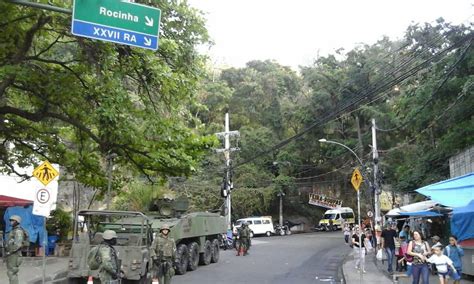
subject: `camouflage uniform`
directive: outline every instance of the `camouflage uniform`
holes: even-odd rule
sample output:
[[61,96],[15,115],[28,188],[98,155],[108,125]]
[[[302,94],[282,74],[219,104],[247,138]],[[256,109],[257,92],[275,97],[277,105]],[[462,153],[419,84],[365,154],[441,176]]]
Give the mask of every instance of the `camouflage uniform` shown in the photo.
[[240,229],[239,230],[239,236],[240,242],[239,240],[240,245],[239,246],[238,255],[242,252],[245,254],[243,255],[247,254],[247,252],[250,246],[250,228],[246,225],[242,225]]
[[173,266],[175,262],[176,258],[176,245],[174,239],[166,237],[165,238],[161,233],[154,241],[152,245],[151,256],[153,258],[158,275],[160,284],[167,284],[171,283],[171,279],[175,272]]
[[118,258],[117,253],[114,247],[104,241],[100,246],[98,252],[98,257],[102,260],[99,269],[99,276],[101,283],[106,284],[119,283],[117,279],[119,275]]
[[19,268],[22,262],[21,255],[21,249],[23,245],[23,241],[24,235],[23,230],[18,224],[10,231],[7,243],[6,244],[6,259],[7,273],[10,283],[11,284],[18,284],[19,282],[18,278]]

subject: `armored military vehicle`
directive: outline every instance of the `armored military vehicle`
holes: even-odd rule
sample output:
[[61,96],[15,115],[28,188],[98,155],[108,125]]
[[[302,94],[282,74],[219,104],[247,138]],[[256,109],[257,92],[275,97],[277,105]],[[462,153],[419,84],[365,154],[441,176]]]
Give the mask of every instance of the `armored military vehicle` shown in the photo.
[[151,211],[147,215],[151,223],[152,228],[156,235],[159,233],[159,229],[163,224],[167,224],[171,227],[170,236],[175,240],[177,248],[177,263],[176,274],[184,274],[188,271],[196,270],[199,264],[207,265],[218,262],[220,249],[219,242],[220,237],[227,232],[225,218],[218,213],[206,212],[185,213],[188,211],[188,200],[185,198],[179,198],[175,200],[169,199],[162,199],[158,200],[150,207]]
[[76,217],[74,229],[74,237],[69,260],[68,273],[68,283],[86,283],[87,278],[91,276],[98,279],[98,271],[89,269],[87,262],[88,252],[103,241],[102,236],[103,231],[110,229],[116,231],[118,237],[116,248],[123,273],[122,283],[150,283],[153,264],[150,255],[151,246],[154,238],[159,234],[159,230],[163,224],[167,224],[171,227],[170,237],[174,238],[177,248],[176,274],[182,274],[197,269],[199,264],[206,265],[219,260],[219,239],[221,235],[226,233],[226,225],[225,218],[216,213],[206,212],[187,213],[188,207],[188,201],[184,198],[173,199],[161,199],[154,202],[150,207],[150,212],[146,213],[127,211],[101,211],[83,210],[79,211]]
[[98,280],[98,270],[90,270],[88,266],[88,254],[91,248],[100,244],[103,240],[102,235],[104,231],[109,229],[114,230],[117,234],[117,243],[116,248],[123,276],[122,283],[150,283],[151,275],[151,263],[149,249],[153,239],[153,232],[151,228],[151,223],[148,217],[140,212],[116,211],[101,211],[83,210],[78,212],[75,220],[74,235],[68,266],[68,274],[67,278],[69,283],[86,283],[88,277],[91,276]]

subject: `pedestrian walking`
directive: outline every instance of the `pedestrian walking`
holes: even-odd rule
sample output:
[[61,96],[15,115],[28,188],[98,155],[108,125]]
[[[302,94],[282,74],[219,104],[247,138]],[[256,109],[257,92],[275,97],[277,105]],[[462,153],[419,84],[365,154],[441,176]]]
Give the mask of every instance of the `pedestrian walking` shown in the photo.
[[381,247],[386,251],[388,266],[388,271],[391,275],[393,272],[393,263],[395,251],[395,245],[397,234],[397,233],[394,228],[394,224],[390,222],[389,223],[386,229],[382,231],[382,236],[381,234],[382,242]]
[[413,240],[409,243],[408,248],[408,255],[413,256],[412,268],[413,284],[419,284],[420,276],[422,279],[424,284],[429,284],[429,268],[427,262],[427,258],[430,254],[430,248],[428,243],[422,239],[422,234],[418,231],[414,231],[413,236]]
[[169,237],[170,228],[167,224],[163,224],[160,229],[160,235],[153,240],[151,255],[154,265],[154,269],[157,275],[160,284],[171,284],[171,279],[175,274],[173,266],[176,260],[176,245],[174,239]]
[[120,267],[117,252],[114,247],[117,243],[117,235],[115,231],[111,230],[106,230],[103,234],[103,242],[99,246],[97,250],[97,255],[98,263],[100,263],[99,270],[99,276],[101,283],[114,284],[118,284],[120,275]]
[[[461,247],[457,242],[457,237],[452,235],[449,239],[449,245],[445,247],[444,252],[444,254],[450,258],[452,260],[454,267],[459,275],[462,275],[462,258],[464,255],[464,251]],[[459,284],[461,280],[456,280],[455,279],[454,284]]]
[[12,229],[8,235],[8,239],[6,245],[6,252],[5,256],[6,260],[7,274],[10,284],[19,284],[18,276],[19,272],[19,267],[22,263],[21,254],[21,250],[24,245],[25,233],[24,229],[22,229],[20,225],[22,220],[20,216],[12,215],[9,219]]
[[360,270],[364,273],[366,273],[365,268],[366,243],[367,241],[365,234],[361,234],[360,239],[359,238],[360,228],[356,225],[354,229],[354,233],[352,236],[352,241],[354,253],[355,258],[357,259],[355,269]]
[[439,283],[442,284],[448,284],[448,278],[449,272],[448,268],[450,268],[453,273],[457,273],[457,272],[453,264],[453,262],[448,256],[444,255],[442,251],[442,247],[436,245],[433,249],[434,253],[427,261],[435,265],[437,270],[437,273],[439,277]]
[[399,236],[400,239],[403,235],[406,241],[407,242],[411,241],[410,228],[410,226],[409,225],[405,225],[402,231],[400,231]]
[[398,255],[399,255],[397,260],[398,266],[398,270],[396,270],[400,272],[404,271],[407,271],[407,256],[406,256],[408,248],[408,243],[404,235],[401,235],[400,238],[400,246]]
[[349,226],[350,225],[346,223],[344,226],[343,232],[344,238],[346,244],[349,244],[350,234],[351,236],[351,230]]
[[432,244],[432,248],[437,247],[441,247],[443,246],[441,242],[440,243],[441,238],[438,236],[436,235],[432,237],[431,240]]

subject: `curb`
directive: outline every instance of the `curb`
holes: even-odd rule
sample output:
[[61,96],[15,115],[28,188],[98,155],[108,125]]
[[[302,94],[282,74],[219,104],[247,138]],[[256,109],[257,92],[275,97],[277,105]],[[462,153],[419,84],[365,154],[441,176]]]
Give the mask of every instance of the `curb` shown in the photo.
[[354,259],[352,254],[350,251],[345,257],[343,261],[341,266],[342,276],[342,283],[348,283],[347,280],[350,277],[346,276],[346,271],[344,269],[345,264],[349,261]]

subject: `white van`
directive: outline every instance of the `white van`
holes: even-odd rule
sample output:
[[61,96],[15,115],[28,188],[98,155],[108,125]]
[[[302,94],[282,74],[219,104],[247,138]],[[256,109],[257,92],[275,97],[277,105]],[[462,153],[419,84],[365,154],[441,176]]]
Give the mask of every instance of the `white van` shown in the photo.
[[352,209],[348,207],[342,207],[337,209],[327,210],[322,218],[319,222],[319,225],[322,226],[324,225],[327,226],[330,224],[330,220],[332,220],[333,226],[337,229],[341,229],[343,224],[343,222],[350,224],[354,224],[355,220],[354,213]]
[[251,231],[251,238],[255,235],[262,235],[270,236],[275,233],[271,216],[264,216],[262,217],[251,217],[237,220],[234,228],[240,228],[243,222],[247,222],[249,227]]

